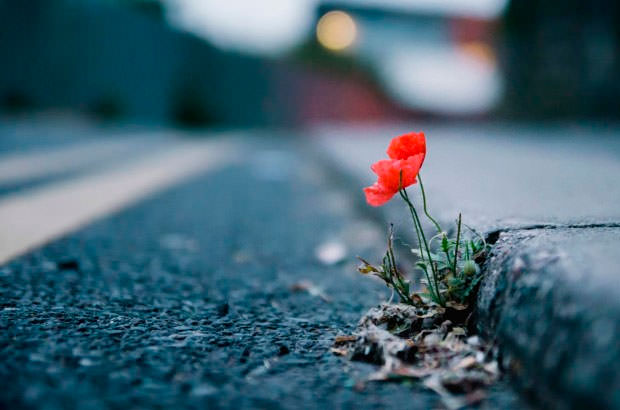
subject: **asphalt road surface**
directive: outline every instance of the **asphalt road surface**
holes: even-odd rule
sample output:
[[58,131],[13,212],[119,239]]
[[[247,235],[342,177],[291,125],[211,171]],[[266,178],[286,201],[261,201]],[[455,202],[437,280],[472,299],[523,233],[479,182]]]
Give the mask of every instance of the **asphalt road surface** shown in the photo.
[[[0,243],[20,243],[4,253],[5,264],[0,263],[0,407],[48,409],[149,408],[443,408],[438,396],[413,382],[385,383],[361,383],[372,367],[358,363],[350,363],[329,353],[334,336],[351,332],[363,312],[390,296],[380,284],[357,275],[354,258],[357,254],[377,258],[383,250],[384,227],[368,219],[350,195],[292,135],[207,135],[185,139],[173,135],[153,135],[151,144],[144,142],[149,133],[124,136],[128,146],[121,156],[114,149],[86,151],[63,160],[65,164],[39,176],[26,161],[25,172],[33,175],[8,181],[0,197],[0,220],[12,228],[0,230]],[[78,132],[64,134],[62,147],[55,147],[45,127],[22,130],[24,138],[15,138],[16,128],[4,124],[2,130],[7,136],[0,161],[65,150],[99,141],[101,136],[85,141]],[[504,381],[491,390],[482,408],[523,408]]]

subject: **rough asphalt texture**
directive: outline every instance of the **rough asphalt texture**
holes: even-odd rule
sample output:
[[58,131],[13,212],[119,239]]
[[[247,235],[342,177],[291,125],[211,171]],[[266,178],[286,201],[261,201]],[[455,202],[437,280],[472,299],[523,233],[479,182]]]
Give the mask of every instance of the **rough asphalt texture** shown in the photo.
[[[264,156],[259,151],[243,165],[231,167],[197,178],[0,267],[0,407],[49,409],[148,408],[441,408],[438,396],[412,383],[373,383],[358,391],[355,384],[371,369],[365,365],[348,363],[328,352],[335,335],[350,333],[365,310],[388,297],[381,284],[357,276],[352,259],[357,253],[378,258],[383,247],[383,231],[354,213],[343,193],[326,184],[327,176],[282,142],[276,142]],[[350,248],[345,263],[327,267],[316,261],[314,247],[335,238]],[[515,395],[500,382],[483,405],[488,408],[522,408]],[[305,292],[291,292],[291,285],[306,279],[323,289],[330,302]]]

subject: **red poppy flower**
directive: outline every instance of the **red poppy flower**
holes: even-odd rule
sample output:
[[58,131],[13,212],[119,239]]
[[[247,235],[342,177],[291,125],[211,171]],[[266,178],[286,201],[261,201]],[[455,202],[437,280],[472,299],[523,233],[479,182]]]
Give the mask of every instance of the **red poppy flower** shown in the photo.
[[380,206],[386,203],[398,192],[401,187],[405,188],[417,182],[416,177],[425,159],[426,149],[425,136],[423,132],[417,133],[413,132],[393,138],[386,152],[391,160],[381,160],[372,165],[371,168],[378,176],[378,181],[371,186],[364,189],[367,202],[373,206]]
[[426,147],[425,136],[423,132],[416,133],[415,131],[410,133],[393,138],[388,147],[387,152],[388,156],[392,159],[399,159],[403,160],[415,155],[421,154],[423,155],[422,162],[426,153]]
[[[394,159],[386,160],[381,160],[372,165],[371,168],[378,176],[378,181],[371,186],[364,189],[367,202],[373,206],[381,206],[387,202],[398,192],[401,187],[405,188],[417,182],[416,177],[424,159],[424,154],[418,154],[403,160]],[[401,179],[401,171],[402,173],[402,182]]]

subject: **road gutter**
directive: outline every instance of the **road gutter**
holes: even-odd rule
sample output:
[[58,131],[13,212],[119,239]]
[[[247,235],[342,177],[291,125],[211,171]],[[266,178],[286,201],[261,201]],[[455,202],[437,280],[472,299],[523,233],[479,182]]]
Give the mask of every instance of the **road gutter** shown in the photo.
[[[493,245],[482,267],[483,278],[474,311],[475,327],[481,335],[497,345],[503,367],[526,395],[536,404],[558,408],[576,408],[587,406],[597,408],[620,408],[620,374],[617,370],[617,364],[620,359],[620,327],[617,322],[620,317],[620,291],[617,281],[610,294],[612,299],[600,298],[600,288],[587,293],[587,300],[581,297],[578,286],[573,289],[563,285],[570,270],[565,267],[570,255],[563,254],[561,244],[528,248],[524,245],[539,233],[570,229],[619,229],[620,223],[614,222],[575,224],[516,224],[511,221],[504,230],[500,221],[479,232]],[[386,225],[402,220],[403,209],[392,204],[376,209],[365,204],[361,189],[369,181],[361,181],[359,176],[339,165],[334,158],[315,148],[310,147],[336,182],[354,195],[356,206],[363,214]],[[567,299],[565,303],[572,308],[570,314],[554,305],[556,299],[544,300],[555,287]],[[406,223],[407,229],[398,234],[409,244],[416,244],[415,235]],[[605,333],[603,342],[597,341],[596,328]],[[453,221],[441,220],[442,226],[451,226]],[[515,321],[520,321],[521,327],[514,327]],[[548,308],[538,310],[540,304]],[[588,277],[582,277],[582,281],[588,282]],[[546,274],[550,271],[555,273],[550,276]],[[570,371],[568,375],[559,372]],[[525,232],[526,236],[519,238]]]

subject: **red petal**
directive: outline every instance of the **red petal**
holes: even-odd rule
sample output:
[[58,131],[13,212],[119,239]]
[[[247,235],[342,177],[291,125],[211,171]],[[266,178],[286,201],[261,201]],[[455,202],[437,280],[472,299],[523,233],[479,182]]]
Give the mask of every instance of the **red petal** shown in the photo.
[[372,184],[374,185],[364,188],[364,191],[366,196],[366,200],[369,205],[377,207],[383,205],[389,201],[393,196],[395,192],[389,192],[383,187],[377,183]]
[[387,152],[388,156],[393,159],[398,159],[405,160],[412,156],[422,154],[422,162],[424,161],[424,157],[426,153],[426,147],[425,136],[423,132],[416,133],[413,132],[393,138],[388,147]]
[[386,190],[395,194],[401,186],[401,170],[402,172],[402,186],[407,187],[417,182],[416,177],[422,164],[424,158],[422,154],[417,154],[419,155],[412,156],[405,160],[381,160],[372,165],[371,168],[378,176],[378,184],[382,186]]
[[403,187],[405,188],[417,182],[416,178],[418,174],[424,160],[424,155],[422,153],[411,156],[405,160],[399,161],[401,162],[400,166],[402,170],[403,176]]
[[400,180],[400,161],[396,160],[381,160],[371,165],[371,169],[377,174],[378,178],[378,183],[386,189],[395,193],[398,189]]

